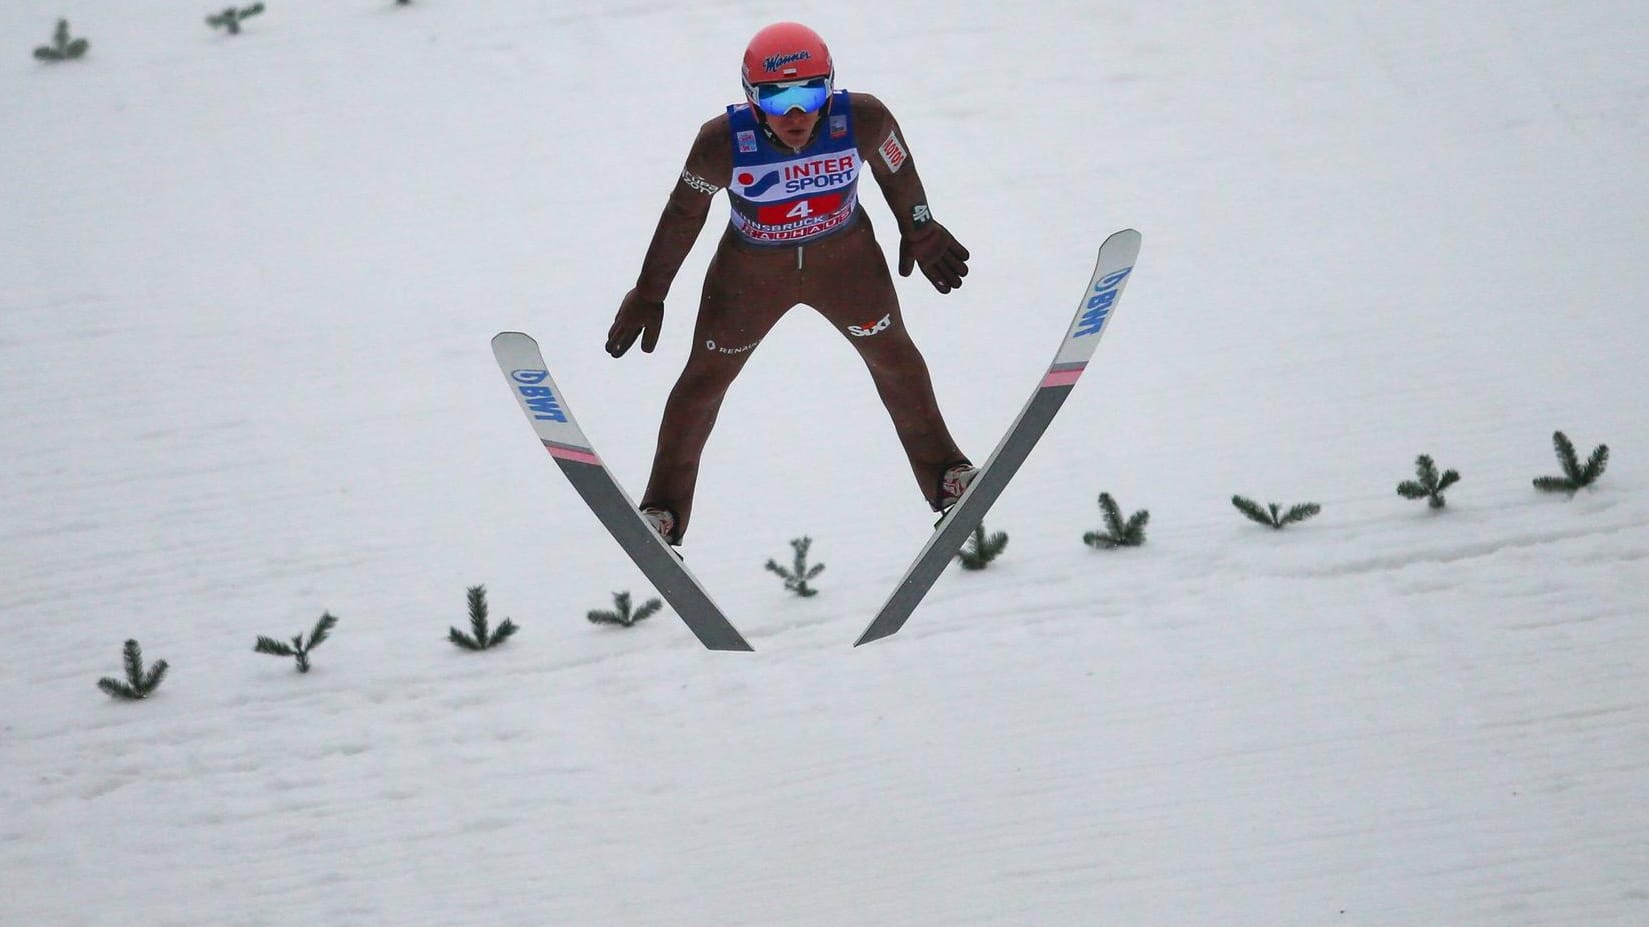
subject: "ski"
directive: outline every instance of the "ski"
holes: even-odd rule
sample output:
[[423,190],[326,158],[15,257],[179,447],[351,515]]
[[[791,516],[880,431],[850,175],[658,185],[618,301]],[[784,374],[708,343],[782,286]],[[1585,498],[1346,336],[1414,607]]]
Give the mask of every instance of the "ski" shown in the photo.
[[502,332],[491,339],[494,355],[517,401],[544,447],[594,514],[704,646],[712,650],[749,651],[753,649],[721,612],[678,556],[651,527],[593,450],[590,442],[573,418],[565,396],[551,377],[536,340],[520,332]]
[[885,604],[856,641],[856,646],[887,637],[901,629],[917,606],[983,518],[1044,433],[1088,363],[1113,314],[1137,258],[1142,238],[1138,232],[1129,228],[1110,235],[1101,246],[1090,283],[1053,360],[1034,392],[957,503],[948,510]]

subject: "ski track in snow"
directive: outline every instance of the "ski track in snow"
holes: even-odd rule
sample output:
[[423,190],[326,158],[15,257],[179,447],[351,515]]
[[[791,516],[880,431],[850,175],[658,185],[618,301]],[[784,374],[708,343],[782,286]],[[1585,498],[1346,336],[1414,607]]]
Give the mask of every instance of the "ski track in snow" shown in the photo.
[[[903,925],[1140,924],[1639,927],[1649,921],[1649,530],[1643,417],[1649,126],[1649,14],[1623,2],[1335,9],[1282,0],[1229,8],[958,5],[946,15],[884,6],[551,9],[530,4],[282,0],[233,38],[205,29],[195,8],[20,0],[0,6],[0,33],[44,42],[59,15],[93,43],[88,60],[49,68],[15,53],[0,71],[0,309],[0,543],[11,580],[0,591],[0,925]],[[628,630],[587,623],[620,590],[651,594],[530,439],[486,352],[498,329],[537,334],[590,435],[633,494],[644,478],[663,401],[686,350],[710,230],[679,274],[658,354],[613,361],[598,349],[692,132],[737,92],[732,62],[755,27],[790,16],[828,26],[842,86],[877,92],[899,115],[938,215],[975,254],[966,288],[942,299],[900,280],[901,299],[956,437],[982,459],[1032,389],[1102,235],[1128,225],[1145,234],[1139,266],[1095,363],[985,524],[1012,541],[985,572],[947,571],[898,637],[851,648],[932,524],[861,364],[812,312],[797,308],[752,355],[706,452],[688,563],[759,652],[709,655],[667,610]],[[1536,493],[1555,429],[1613,454],[1601,483],[1571,497]],[[489,654],[462,654],[443,640],[476,582],[522,633]],[[155,698],[124,705],[97,692],[129,637],[172,667]],[[1105,552],[1083,547],[1101,490],[1153,515],[1144,548]],[[1421,451],[1463,474],[1441,513],[1393,493]],[[308,631],[323,610],[342,618],[306,676],[251,643]],[[760,565],[807,533],[820,596],[794,598]],[[1279,533],[1243,520],[1231,494],[1324,510]],[[889,252],[895,226],[871,184],[866,205]]]

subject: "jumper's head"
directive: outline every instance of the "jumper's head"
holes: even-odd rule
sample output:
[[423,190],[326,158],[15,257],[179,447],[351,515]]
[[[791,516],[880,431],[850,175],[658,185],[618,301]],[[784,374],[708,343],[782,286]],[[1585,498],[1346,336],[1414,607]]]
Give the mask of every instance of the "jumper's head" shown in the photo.
[[801,23],[781,22],[764,27],[751,39],[744,54],[741,77],[746,96],[759,117],[819,113],[828,106],[833,87],[833,64],[828,48],[816,32]]

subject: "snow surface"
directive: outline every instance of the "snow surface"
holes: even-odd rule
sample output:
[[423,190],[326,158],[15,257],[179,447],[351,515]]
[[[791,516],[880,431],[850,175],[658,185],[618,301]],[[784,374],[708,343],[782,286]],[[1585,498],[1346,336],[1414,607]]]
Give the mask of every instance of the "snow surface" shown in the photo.
[[[236,38],[204,27],[211,3],[8,0],[0,11],[0,446],[5,454],[0,605],[0,925],[307,925],[1649,925],[1649,433],[1643,413],[1649,279],[1649,5],[1631,2],[1243,3],[739,3],[276,0]],[[668,610],[627,631],[586,622],[618,590],[651,594],[534,442],[487,350],[498,329],[535,333],[603,457],[639,492],[715,233],[707,230],[677,282],[659,352],[611,360],[600,347],[696,127],[737,96],[736,61],[750,32],[782,17],[814,22],[833,43],[841,86],[877,92],[902,119],[937,214],[975,254],[966,287],[944,298],[912,279],[900,291],[955,434],[985,455],[1047,364],[1103,235],[1129,225],[1144,232],[1142,259],[1096,361],[986,524],[1012,541],[987,572],[948,571],[897,638],[849,647],[926,537],[931,521],[852,347],[806,309],[788,316],[735,385],[707,454],[687,557],[758,653],[707,653]],[[1535,492],[1555,430],[1614,452],[1601,484],[1572,498]],[[499,651],[469,655],[442,640],[475,583],[524,630]],[[96,691],[130,636],[173,670],[153,700],[119,704]],[[1108,554],[1084,547],[1102,490],[1152,515],[1146,547]],[[342,619],[306,677],[251,643],[306,630],[325,609]],[[1440,514],[1394,494],[1421,452],[1464,475]],[[1278,534],[1240,519],[1230,495],[1323,505],[1317,519]],[[761,564],[811,535],[821,595],[796,599]],[[92,44],[87,60],[49,67],[28,57],[62,15]],[[892,221],[873,186],[869,204],[890,253]]]

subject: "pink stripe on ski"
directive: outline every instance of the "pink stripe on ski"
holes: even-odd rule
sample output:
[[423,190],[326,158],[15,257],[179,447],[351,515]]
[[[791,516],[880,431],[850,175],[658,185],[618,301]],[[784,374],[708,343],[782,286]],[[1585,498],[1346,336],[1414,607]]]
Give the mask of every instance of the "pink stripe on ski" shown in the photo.
[[1042,382],[1041,387],[1045,388],[1059,386],[1068,386],[1076,383],[1083,372],[1085,365],[1078,365],[1050,370]]
[[595,465],[602,465],[599,459],[591,449],[544,442],[546,448],[554,458]]

